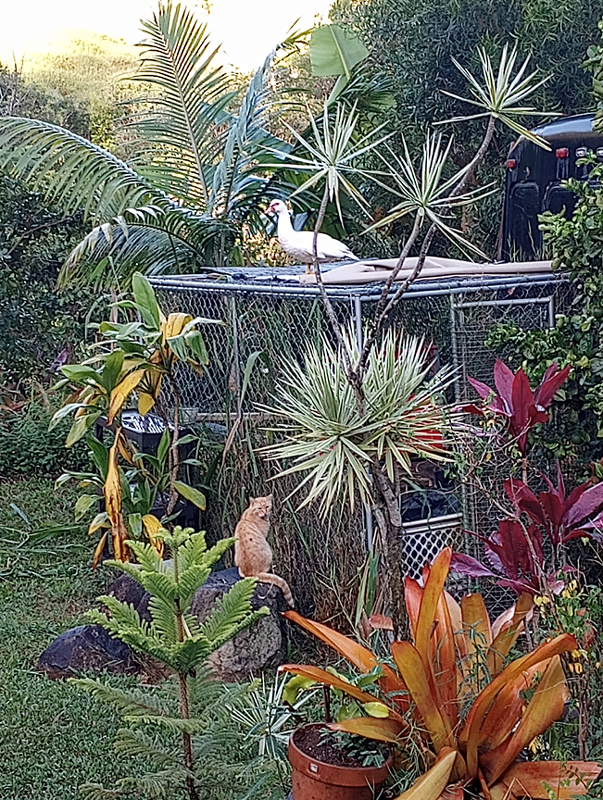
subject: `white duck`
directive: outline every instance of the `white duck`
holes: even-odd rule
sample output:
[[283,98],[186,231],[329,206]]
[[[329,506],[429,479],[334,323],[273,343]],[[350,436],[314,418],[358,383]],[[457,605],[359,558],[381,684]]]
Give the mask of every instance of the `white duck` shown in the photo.
[[[287,254],[298,261],[307,265],[306,274],[310,273],[312,264],[314,260],[313,253],[313,247],[314,233],[309,231],[295,231],[292,225],[289,211],[283,200],[273,200],[265,212],[278,214],[277,237],[280,245]],[[323,233],[319,233],[317,240],[317,254],[319,263],[326,263],[342,259],[358,260],[351,250],[343,243]]]

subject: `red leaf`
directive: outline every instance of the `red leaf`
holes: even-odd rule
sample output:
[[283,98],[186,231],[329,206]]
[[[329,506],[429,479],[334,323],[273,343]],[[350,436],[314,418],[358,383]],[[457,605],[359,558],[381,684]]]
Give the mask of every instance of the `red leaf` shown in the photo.
[[496,577],[496,574],[474,558],[470,556],[460,553],[454,553],[451,560],[450,568],[451,570],[470,577]]
[[586,490],[572,506],[567,513],[567,525],[571,528],[578,524],[583,520],[598,511],[603,504],[603,483],[599,483]]
[[505,403],[510,413],[512,413],[513,407],[512,389],[514,380],[514,375],[510,368],[499,359],[497,359],[494,368],[494,381],[498,393]]
[[546,409],[551,403],[557,391],[565,382],[571,371],[571,367],[567,366],[562,370],[557,372],[558,366],[555,364],[548,368],[541,383],[534,393],[534,401],[536,405]]
[[536,496],[526,484],[519,480],[511,478],[505,481],[504,486],[507,496],[514,505],[529,516],[532,521],[544,525],[546,522],[546,517]]
[[526,373],[521,367],[515,375],[512,386],[512,421],[511,419],[512,432],[518,439],[518,447],[524,455],[527,442],[527,432],[530,426],[532,414],[530,413],[534,405],[533,394]]
[[494,394],[493,390],[488,386],[486,384],[471,377],[467,377],[468,381],[482,399],[486,399]]

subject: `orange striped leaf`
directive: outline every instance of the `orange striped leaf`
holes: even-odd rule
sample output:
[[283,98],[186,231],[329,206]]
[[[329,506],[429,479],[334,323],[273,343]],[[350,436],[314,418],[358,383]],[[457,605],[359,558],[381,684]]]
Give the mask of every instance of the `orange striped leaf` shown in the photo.
[[467,718],[464,731],[467,743],[467,766],[469,778],[477,777],[478,767],[478,746],[482,724],[489,708],[498,694],[508,682],[518,677],[522,671],[562,653],[577,649],[576,639],[571,634],[561,634],[551,641],[543,643],[532,652],[510,663],[477,697],[471,709]]
[[523,593],[519,598],[515,605],[511,621],[503,624],[498,634],[492,642],[487,659],[488,666],[491,676],[496,676],[501,670],[505,660],[511,648],[515,643],[524,626],[524,621],[533,608],[533,600],[531,595],[527,593]]
[[484,770],[487,774],[489,783],[495,783],[516,759],[524,748],[537,736],[546,730],[561,717],[569,694],[559,655],[551,659],[513,735],[500,755],[488,759],[484,766]]
[[408,731],[409,725],[402,720],[393,718],[381,719],[370,717],[358,717],[341,722],[330,724],[328,727],[333,730],[345,732],[384,742],[399,744],[403,733]]
[[414,783],[412,787],[397,797],[396,800],[439,800],[448,783],[457,757],[457,753],[454,749],[448,748],[443,748],[440,756],[429,770]]
[[437,612],[438,605],[449,570],[452,553],[451,547],[446,547],[437,555],[430,570],[423,593],[416,631],[415,646],[425,664],[429,664],[430,641]]
[[454,747],[455,743],[450,724],[447,717],[441,715],[438,705],[438,698],[434,695],[430,686],[428,675],[418,650],[410,642],[402,641],[397,641],[392,644],[392,655],[399,671],[417,708],[419,714],[430,736],[437,754],[446,746]]
[[[592,762],[571,761],[567,762],[523,762],[514,764],[504,775],[504,784],[515,794],[520,797],[528,797],[534,800],[570,800],[574,797],[587,794],[592,783],[601,774],[601,768],[599,764]],[[492,786],[493,800],[495,796]]]
[[334,649],[362,672],[367,673],[379,665],[383,671],[383,676],[378,682],[381,688],[387,693],[399,693],[404,691],[406,687],[397,675],[389,666],[382,664],[376,656],[369,650],[353,640],[323,624],[305,618],[295,611],[288,611],[283,615],[288,619],[296,623]]

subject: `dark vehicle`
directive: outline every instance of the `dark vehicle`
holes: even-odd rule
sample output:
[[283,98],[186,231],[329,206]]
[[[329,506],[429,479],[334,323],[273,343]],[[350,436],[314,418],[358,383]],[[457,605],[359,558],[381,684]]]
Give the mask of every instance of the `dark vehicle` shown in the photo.
[[533,131],[551,144],[551,151],[547,151],[522,137],[511,148],[506,164],[507,170],[499,258],[504,261],[532,260],[539,257],[542,246],[542,235],[538,228],[538,215],[546,211],[557,213],[565,209],[566,215],[570,217],[575,205],[575,195],[561,186],[561,182],[570,177],[587,181],[590,169],[589,165],[577,166],[576,162],[591,150],[595,152],[598,161],[603,162],[603,133],[593,131],[593,113],[566,117],[536,128]]

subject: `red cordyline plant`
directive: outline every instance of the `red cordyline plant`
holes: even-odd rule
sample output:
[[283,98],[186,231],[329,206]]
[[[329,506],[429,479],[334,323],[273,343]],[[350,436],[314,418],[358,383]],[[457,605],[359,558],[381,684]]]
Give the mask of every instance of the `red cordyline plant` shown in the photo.
[[[546,585],[554,594],[563,588],[563,581],[557,579],[557,571],[565,566],[565,546],[573,539],[585,537],[603,541],[603,483],[592,485],[586,482],[577,487],[567,496],[559,462],[557,488],[546,476],[540,475],[549,489],[536,495],[522,480],[511,478],[504,483],[505,493],[515,509],[516,517],[500,520],[498,529],[488,537],[476,536],[482,541],[489,566],[465,554],[455,553],[452,560],[452,570],[472,577],[495,577],[499,585],[521,593],[541,594]],[[547,565],[543,547],[545,536],[551,544],[551,562]],[[522,521],[522,514],[526,515],[528,522]]]
[[584,537],[591,537],[600,540],[603,526],[603,482],[593,485],[588,481],[574,488],[567,496],[560,464],[557,461],[557,488],[546,475],[541,475],[542,479],[548,487],[548,491],[540,491],[537,496],[522,480],[511,478],[504,483],[506,495],[514,506],[518,514],[525,513],[531,522],[531,527],[538,526],[549,539],[553,548],[556,565],[562,564],[563,560],[564,546],[573,539]]
[[[548,368],[540,385],[532,392],[525,372],[521,369],[514,373],[498,359],[493,370],[498,396],[485,384],[470,378],[470,382],[484,401],[483,405],[469,405],[464,410],[486,416],[488,412],[508,417],[509,430],[524,460],[524,480],[510,478],[504,482],[504,490],[514,509],[515,516],[500,521],[498,529],[488,537],[476,536],[482,541],[489,566],[465,554],[454,553],[451,568],[456,571],[474,577],[496,577],[498,584],[521,593],[539,594],[547,590],[554,593],[563,588],[563,581],[557,580],[557,571],[565,566],[565,545],[573,539],[586,536],[600,540],[603,529],[603,483],[592,486],[586,481],[567,495],[559,461],[557,465],[557,487],[544,475],[540,475],[548,489],[535,494],[526,483],[526,456],[528,432],[534,425],[548,421],[549,415],[546,410],[569,374],[569,366],[560,371],[556,364]],[[550,541],[552,554],[550,562],[545,558],[543,544],[545,538]]]
[[529,431],[537,424],[549,422],[549,415],[546,410],[550,405],[556,393],[568,377],[571,368],[568,366],[561,370],[554,364],[547,369],[539,386],[533,392],[525,372],[522,367],[515,373],[498,358],[494,368],[494,380],[496,391],[476,379],[469,377],[468,381],[486,403],[480,405],[470,404],[463,407],[465,411],[483,416],[489,413],[506,418],[509,432],[515,441],[521,454],[525,458]]

